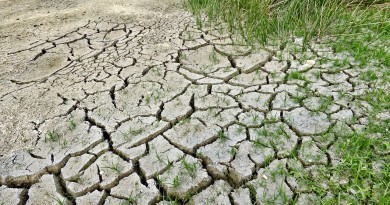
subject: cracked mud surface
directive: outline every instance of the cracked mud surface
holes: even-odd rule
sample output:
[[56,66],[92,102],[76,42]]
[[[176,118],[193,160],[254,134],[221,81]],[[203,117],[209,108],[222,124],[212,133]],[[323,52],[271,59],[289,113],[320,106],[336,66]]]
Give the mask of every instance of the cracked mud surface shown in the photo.
[[[281,204],[297,201],[302,204],[313,202],[318,196],[300,176],[305,175],[316,178],[321,170],[339,161],[335,147],[343,133],[364,129],[369,104],[356,98],[373,86],[359,79],[360,71],[354,69],[353,63],[338,69],[317,63],[322,58],[333,59],[346,57],[335,54],[324,45],[312,45],[310,54],[316,65],[273,47],[248,47],[236,42],[236,37],[212,28],[198,28],[192,15],[175,6],[148,6],[130,1],[129,8],[144,9],[135,16],[124,14],[89,19],[85,16],[64,31],[58,30],[47,36],[29,36],[12,46],[10,42],[18,35],[6,32],[10,25],[3,23],[4,33],[0,39],[2,62],[0,84],[0,166],[0,204],[54,204],[59,202],[67,204],[122,204],[126,203],[149,204],[166,204],[172,198],[180,203],[197,204],[241,204],[274,202]],[[74,7],[74,1],[63,7]],[[390,150],[381,150],[386,156]],[[291,56],[286,59],[280,56]]]

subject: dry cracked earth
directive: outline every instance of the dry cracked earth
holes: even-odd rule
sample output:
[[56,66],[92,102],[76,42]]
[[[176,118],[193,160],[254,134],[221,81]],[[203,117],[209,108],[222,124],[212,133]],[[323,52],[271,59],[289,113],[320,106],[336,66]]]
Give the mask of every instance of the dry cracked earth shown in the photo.
[[[341,69],[334,70],[331,64],[319,64],[318,59],[348,58],[347,54],[335,54],[326,45],[312,44],[305,60],[302,56],[290,54],[276,47],[250,47],[240,44],[235,36],[206,26],[199,28],[191,14],[172,4],[164,9],[135,3],[133,10],[143,8],[145,13],[127,18],[123,15],[91,18],[83,17],[66,31],[44,36],[35,35],[21,39],[22,43],[9,43],[18,33],[1,36],[3,68],[0,84],[0,204],[168,204],[173,200],[182,204],[244,204],[273,202],[277,204],[291,203],[312,204],[320,197],[310,190],[310,184],[299,177],[303,175],[315,178],[324,167],[338,163],[337,145],[340,133],[352,132],[364,128],[369,104],[354,97],[370,88],[370,84],[361,82],[352,62]],[[299,47],[301,42],[297,38],[295,46]],[[322,186],[334,179],[330,178]],[[3,5],[9,1],[0,1]]]

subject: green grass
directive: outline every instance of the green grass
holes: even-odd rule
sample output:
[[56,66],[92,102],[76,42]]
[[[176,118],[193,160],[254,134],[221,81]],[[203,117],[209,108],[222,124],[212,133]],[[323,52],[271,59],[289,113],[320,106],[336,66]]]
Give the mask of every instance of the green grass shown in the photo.
[[[367,102],[371,105],[372,109],[367,115],[369,122],[364,131],[345,134],[344,132],[336,133],[338,139],[332,146],[333,153],[337,156],[338,162],[316,170],[319,174],[315,177],[309,175],[304,172],[289,172],[295,177],[303,181],[319,196],[324,196],[331,193],[334,197],[326,198],[321,199],[321,204],[390,204],[390,158],[387,153],[390,147],[390,120],[380,120],[376,119],[378,113],[390,110],[390,93],[382,89],[376,89],[368,93],[359,97],[359,100]],[[322,185],[327,183],[327,189]],[[339,183],[342,179],[346,183]],[[332,176],[338,178],[331,180]]]
[[225,131],[221,130],[218,132],[218,136],[219,138],[222,142],[227,140],[228,138],[228,136],[223,132]]
[[121,166],[119,162],[115,162],[111,161],[113,162],[107,162],[107,165],[103,167],[102,168],[111,170],[115,172],[120,173],[123,171],[123,167]]
[[189,174],[192,178],[195,178],[196,176],[197,166],[195,162],[193,163],[186,162],[188,161],[184,158],[181,161],[182,165],[184,168]]
[[390,64],[389,52],[386,52],[386,47],[377,47],[371,43],[381,39],[388,39],[390,35],[390,11],[383,9],[375,8],[369,5],[385,1],[379,1],[369,0],[359,4],[352,0],[238,0],[185,0],[186,5],[197,17],[197,23],[201,26],[205,26],[201,18],[202,14],[206,14],[208,18],[208,24],[216,25],[222,21],[226,23],[229,31],[243,36],[247,43],[259,43],[263,44],[276,43],[282,47],[294,37],[303,37],[303,44],[302,51],[306,50],[308,43],[313,40],[317,40],[327,37],[336,37],[330,39],[334,44],[334,49],[338,51],[347,50],[352,50],[358,61],[366,62],[370,58],[378,59],[386,65]]
[[141,196],[138,194],[135,196],[131,195],[133,194],[131,193],[125,200],[125,201],[120,204],[123,205],[128,205],[137,204],[137,199]]
[[178,175],[176,176],[175,176],[172,182],[172,186],[175,188],[179,187],[181,183]]
[[52,141],[50,142],[55,142],[59,140],[60,139],[60,135],[57,131],[53,129],[54,130],[52,130],[47,133],[47,137],[45,137],[45,142],[47,142],[47,140]]
[[72,118],[69,122],[69,130],[75,130],[77,126],[76,121],[73,119]]
[[[390,163],[389,156],[384,156],[375,152],[375,148],[373,147],[379,146],[383,143],[386,143],[386,138],[375,139],[368,137],[374,133],[380,133],[389,136],[390,132],[385,130],[390,126],[390,121],[382,122],[380,127],[371,125],[369,125],[367,131],[363,133],[354,133],[350,135],[344,136],[340,140],[335,146],[341,161],[339,164],[333,166],[325,171],[334,176],[340,176],[345,179],[347,179],[347,183],[345,185],[341,185],[338,183],[329,183],[330,192],[339,198],[351,204],[389,204],[390,200]],[[374,166],[378,162],[383,162],[383,167],[379,169]],[[329,203],[337,203],[337,201],[330,200]],[[317,188],[321,182],[317,181]],[[390,139],[387,136],[387,141]]]
[[[360,132],[356,131],[348,134],[331,130],[323,135],[324,139],[337,134],[335,143],[331,147],[341,161],[318,168],[316,176],[297,171],[295,174],[299,176],[320,199],[320,204],[390,204],[390,159],[388,152],[390,145],[390,119],[380,121],[377,117],[379,113],[390,111],[390,93],[386,88],[390,81],[390,50],[388,44],[390,37],[390,11],[371,6],[372,3],[387,2],[370,0],[364,1],[344,0],[185,0],[187,7],[195,14],[199,26],[217,26],[224,21],[227,31],[242,36],[247,44],[275,45],[293,53],[307,51],[311,42],[318,41],[333,49],[335,53],[348,52],[353,59],[319,59],[320,64],[329,62],[333,63],[332,72],[338,73],[351,63],[356,65],[352,69],[367,69],[360,72],[357,83],[369,83],[373,85],[367,93],[355,96],[356,100],[366,102],[372,107],[364,114],[368,119],[366,129]],[[273,131],[263,128],[257,130],[259,139],[252,142],[255,147],[263,147],[261,137],[268,136],[275,140],[284,134],[282,128]],[[336,101],[328,96],[316,96],[321,98],[319,106],[311,112],[326,112]],[[302,105],[304,100],[314,96],[308,87],[309,81],[303,87],[303,95],[299,94],[291,96],[294,101]],[[294,71],[288,73],[287,80],[299,80],[306,81],[305,72]],[[285,46],[290,44],[294,37],[303,37],[303,46],[300,48]],[[252,200],[256,193],[255,187],[248,186]],[[230,155],[235,155],[237,151],[233,146]],[[208,17],[207,22],[200,17],[204,14]],[[219,133],[219,139],[225,139],[223,133]],[[332,176],[342,178],[332,182]],[[346,183],[340,183],[340,179],[346,179]],[[327,146],[321,151],[330,151]],[[244,127],[239,129],[240,133],[244,131]],[[324,198],[328,193],[331,197]],[[290,159],[296,156],[291,154]],[[265,121],[265,124],[273,123]]]
[[337,41],[332,43],[334,51],[337,52],[347,51],[352,54],[356,61],[360,63],[362,67],[369,64],[374,61],[379,61],[375,64],[381,64],[385,66],[390,67],[390,54],[389,49],[386,42],[390,37],[390,14],[389,10],[384,12],[380,11],[375,12],[375,10],[368,10],[364,13],[368,15],[368,19],[376,17],[379,21],[372,20],[372,23],[366,22],[365,24],[357,25],[354,29],[355,32],[348,35],[344,35],[338,36]]

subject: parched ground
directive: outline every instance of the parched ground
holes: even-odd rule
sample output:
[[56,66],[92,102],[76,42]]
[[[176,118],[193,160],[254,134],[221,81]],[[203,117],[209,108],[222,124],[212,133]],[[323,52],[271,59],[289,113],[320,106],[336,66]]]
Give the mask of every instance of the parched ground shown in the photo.
[[[353,59],[338,67],[326,60],[351,59],[346,53],[336,54],[326,45],[312,43],[310,51],[300,55],[290,54],[276,47],[250,47],[240,44],[240,39],[216,28],[198,27],[192,15],[180,7],[180,1],[99,0],[83,1],[44,1],[0,0],[0,24],[0,204],[168,204],[172,202],[194,204],[241,204],[262,203],[286,204],[294,201],[303,204],[314,204],[320,196],[302,176],[314,179],[324,177],[323,186],[324,190],[333,183],[347,183],[339,176],[321,176],[322,170],[340,162],[338,154],[343,135],[364,129],[371,106],[357,97],[369,90],[372,84],[363,80],[360,75],[365,69],[356,70]],[[389,113],[380,113],[377,117],[381,120],[389,119]],[[379,147],[377,151],[387,157],[390,152]],[[298,38],[292,46],[301,47]]]

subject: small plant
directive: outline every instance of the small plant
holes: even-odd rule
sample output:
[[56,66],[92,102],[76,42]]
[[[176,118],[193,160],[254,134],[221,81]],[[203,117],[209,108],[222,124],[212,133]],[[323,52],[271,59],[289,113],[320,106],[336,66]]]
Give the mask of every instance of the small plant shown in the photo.
[[137,198],[138,198],[141,196],[138,194],[135,196],[132,195],[132,192],[125,200],[125,201],[120,204],[123,205],[130,205],[137,204]]
[[333,104],[333,98],[329,96],[330,97],[326,96],[321,96],[320,99],[320,106],[316,109],[313,110],[313,112],[323,112],[327,110],[329,106]]
[[71,119],[69,123],[69,130],[73,130],[76,129],[77,125],[74,119]]
[[251,199],[255,199],[257,194],[256,187],[255,189],[254,185],[251,184],[249,185],[248,186],[250,197]]
[[55,201],[57,205],[65,205],[66,203],[66,199],[62,199],[61,201],[61,199],[57,197],[53,197],[53,198]]
[[176,188],[179,187],[181,183],[178,175],[176,175],[173,180],[172,185],[175,189]]
[[145,98],[146,105],[149,105],[151,101],[151,96],[149,95],[148,94]]
[[283,185],[284,185],[283,183],[283,181],[279,187],[278,194],[282,199],[282,203],[284,204],[288,204],[289,200],[289,197],[288,197]]
[[209,61],[210,59],[213,63],[218,64],[220,61],[217,56],[217,52],[213,49],[209,57]]
[[156,181],[158,186],[162,186],[164,183],[164,182],[163,178],[159,175],[156,177]]
[[156,151],[155,152],[156,157],[161,164],[163,161],[163,159],[162,159],[160,154]]
[[245,129],[245,127],[243,126],[238,126],[236,129],[236,133],[240,134],[244,133]]
[[187,60],[188,59],[186,54],[185,54],[182,52],[179,53],[179,58],[183,60]]
[[131,136],[136,136],[144,132],[144,129],[140,128],[138,129],[130,130],[129,133]]
[[259,138],[255,139],[257,140],[252,141],[252,143],[256,148],[260,148],[264,147],[263,141],[262,143],[260,136]]
[[306,77],[300,72],[298,71],[293,71],[289,73],[289,77],[290,79],[301,80],[306,81]]
[[190,122],[190,118],[184,118],[186,119],[183,119],[178,123],[182,125],[185,124],[186,124]]
[[123,167],[121,166],[119,162],[110,162],[112,163],[108,163],[108,165],[102,168],[104,168],[109,169],[114,171],[118,173],[121,173],[123,171]]
[[52,141],[50,142],[55,142],[59,140],[60,138],[60,136],[58,132],[54,130],[50,131],[49,131],[46,138],[45,137],[45,142],[47,142],[47,140]]
[[74,181],[79,184],[83,184],[85,181],[85,179],[81,176],[83,175],[81,175],[77,176],[77,177]]
[[197,169],[196,162],[192,163],[188,163],[184,157],[181,161],[182,165],[190,175],[193,178],[195,178]]
[[229,140],[228,135],[227,137],[223,130],[221,130],[218,132],[218,136],[221,141],[226,141],[228,138]]
[[157,102],[165,95],[159,90],[158,90],[154,92],[153,95],[153,99],[156,103]]
[[252,114],[252,123],[257,123],[259,119],[259,116],[255,114]]
[[67,147],[68,145],[68,141],[65,139],[64,138],[61,144],[61,148],[63,149]]
[[166,201],[163,201],[168,203],[163,203],[163,205],[178,205],[180,204],[178,200],[179,199],[173,198],[172,198],[169,196],[164,196],[164,200]]
[[235,157],[237,154],[237,148],[233,147],[231,147],[230,151],[229,149],[229,154],[233,157]]
[[369,70],[365,72],[360,74],[359,78],[362,80],[370,82],[378,80],[379,77],[377,76],[376,72],[372,70]]
[[265,127],[263,127],[259,129],[256,129],[256,132],[257,136],[261,137],[262,136],[270,136],[272,133]]
[[173,165],[173,161],[170,161],[168,157],[167,162],[167,170],[170,170],[171,169]]

